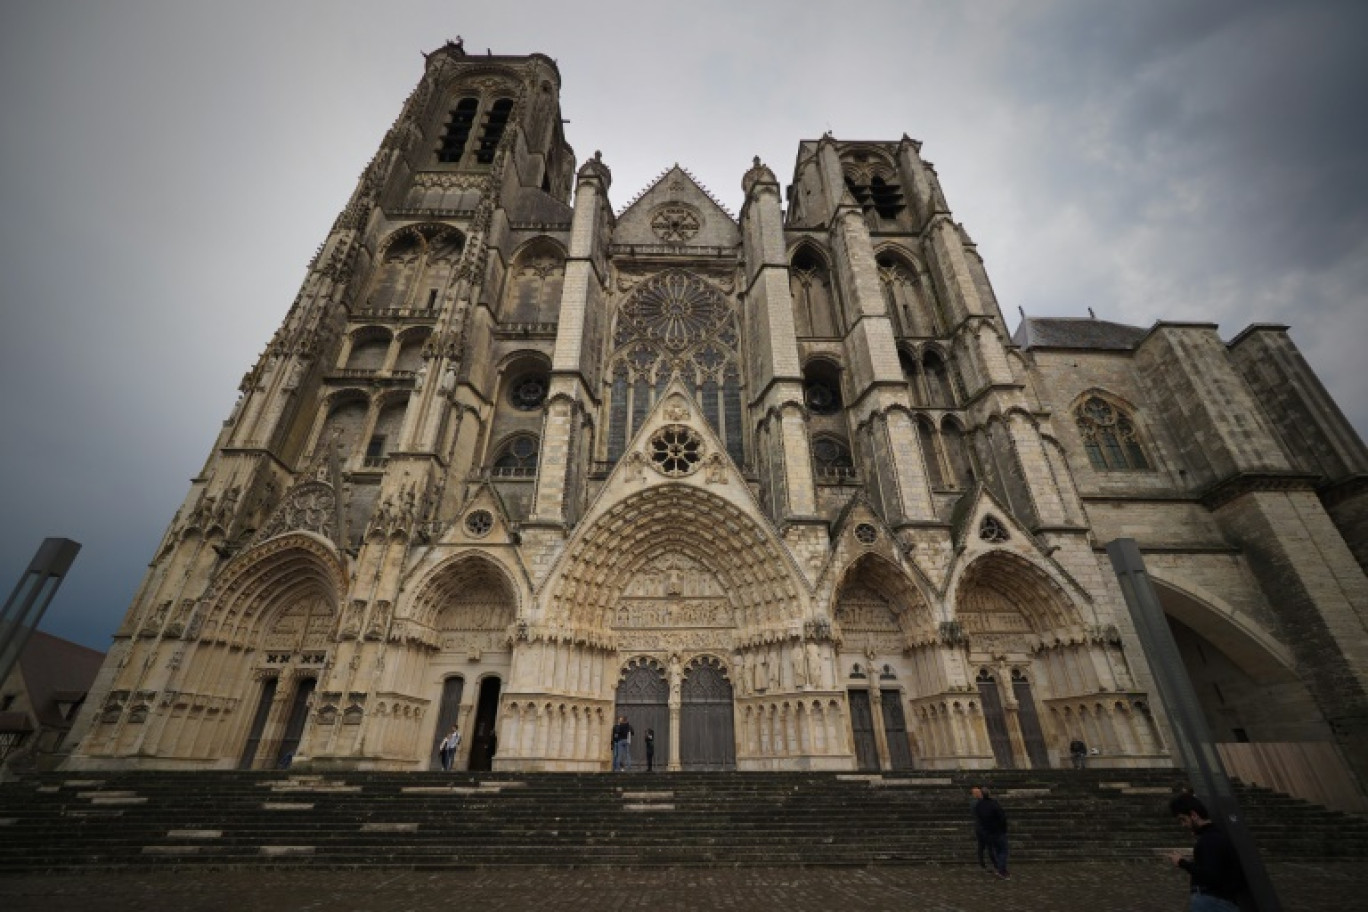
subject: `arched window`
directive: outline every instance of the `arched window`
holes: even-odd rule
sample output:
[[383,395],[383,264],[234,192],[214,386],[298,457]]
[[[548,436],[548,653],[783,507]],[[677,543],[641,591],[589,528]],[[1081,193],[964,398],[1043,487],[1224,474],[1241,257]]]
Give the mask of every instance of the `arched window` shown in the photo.
[[954,408],[954,399],[948,371],[944,360],[936,352],[928,352],[922,357],[929,405],[934,408]]
[[494,477],[517,478],[530,478],[535,476],[539,452],[539,440],[536,436],[528,434],[520,434],[505,442],[492,464],[491,473]]
[[557,246],[547,241],[533,242],[518,253],[510,270],[500,318],[503,323],[547,323],[555,321],[559,306],[564,276],[564,255]]
[[834,482],[839,483],[853,480],[855,476],[855,467],[850,449],[845,442],[833,436],[824,435],[813,438],[812,450],[818,482]]
[[736,314],[729,300],[714,286],[693,273],[671,268],[642,282],[618,311],[613,332],[613,353],[607,382],[608,459],[615,463],[675,374],[694,392],[704,415],[737,465],[745,464],[743,391],[738,362],[739,335]]
[[401,229],[387,240],[371,280],[365,306],[372,309],[437,309],[463,248],[463,236],[457,231],[442,225],[428,224]]
[[1076,423],[1091,465],[1099,471],[1146,470],[1151,468],[1139,439],[1133,420],[1126,410],[1097,395],[1087,398],[1075,411]]
[[361,371],[377,371],[384,367],[387,360],[391,342],[390,334],[385,330],[378,328],[360,330],[353,338],[346,365],[346,369]]
[[513,103],[512,99],[499,99],[493,103],[486,117],[484,130],[475,153],[476,161],[481,164],[491,164],[512,112]]
[[952,418],[948,416],[941,423],[941,441],[944,448],[952,476],[949,480],[951,487],[962,489],[968,488],[975,483],[976,477],[965,436],[959,424]]
[[804,370],[804,396],[807,407],[814,415],[831,415],[839,413],[843,407],[839,369],[831,363],[819,360],[811,362]]
[[438,161],[445,163],[456,163],[461,160],[478,110],[478,98],[468,97],[460,100],[452,111],[443,133],[437,155]]
[[928,297],[930,293],[919,279],[914,268],[892,253],[880,253],[876,259],[881,285],[888,310],[899,326],[903,335],[917,337],[930,337],[938,335],[937,321]]
[[937,437],[934,426],[926,416],[919,416],[917,420],[918,435],[927,471],[928,481],[933,490],[943,490],[945,486]]
[[795,326],[798,337],[811,337],[832,338],[841,336],[843,329],[832,288],[829,272],[824,261],[809,248],[803,246],[794,256],[790,266],[790,283],[795,312]]

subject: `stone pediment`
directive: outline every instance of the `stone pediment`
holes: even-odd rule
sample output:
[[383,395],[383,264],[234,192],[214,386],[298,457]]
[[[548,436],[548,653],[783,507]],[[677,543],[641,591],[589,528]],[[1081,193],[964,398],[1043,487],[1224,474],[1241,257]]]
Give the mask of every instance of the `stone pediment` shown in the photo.
[[617,218],[612,238],[612,244],[648,247],[671,247],[686,253],[689,248],[710,247],[734,248],[740,243],[739,227],[729,212],[683,168],[675,164],[637,197]]
[[668,386],[630,442],[586,519],[590,519],[606,503],[658,486],[673,484],[700,488],[726,499],[749,512],[759,512],[747,482],[727,454],[725,447],[709,425],[700,407],[683,384],[676,377]]

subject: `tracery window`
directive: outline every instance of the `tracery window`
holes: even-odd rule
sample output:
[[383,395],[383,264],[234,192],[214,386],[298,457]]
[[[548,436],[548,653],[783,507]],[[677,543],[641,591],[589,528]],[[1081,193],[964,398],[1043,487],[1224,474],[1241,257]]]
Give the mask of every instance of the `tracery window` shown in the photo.
[[834,437],[825,435],[813,438],[812,450],[818,482],[844,482],[855,478],[855,468],[851,452],[845,442]]
[[802,248],[794,255],[790,267],[790,289],[795,311],[795,327],[798,337],[815,337],[830,338],[839,337],[843,331],[828,270],[822,260],[808,248]]
[[904,335],[918,337],[930,337],[938,334],[937,319],[926,298],[927,293],[919,281],[915,270],[892,254],[885,253],[879,255],[876,259],[882,290],[889,312],[897,321]]
[[539,440],[535,435],[521,434],[512,438],[503,445],[491,468],[491,474],[495,477],[518,478],[530,478],[535,476],[539,453]]
[[743,416],[738,355],[739,337],[735,312],[721,292],[703,279],[682,269],[669,269],[642,282],[618,311],[612,342],[614,349],[608,372],[608,459],[616,461],[674,374],[692,389],[707,421],[724,444],[729,456],[739,465],[744,463]]
[[1142,448],[1132,417],[1124,410],[1099,396],[1090,396],[1075,411],[1076,422],[1091,465],[1099,471],[1146,470],[1151,467]]
[[389,237],[385,245],[371,280],[371,287],[366,299],[366,306],[372,309],[411,308],[418,309],[435,307],[453,272],[463,248],[463,237],[459,232],[446,226],[429,224],[404,228]]

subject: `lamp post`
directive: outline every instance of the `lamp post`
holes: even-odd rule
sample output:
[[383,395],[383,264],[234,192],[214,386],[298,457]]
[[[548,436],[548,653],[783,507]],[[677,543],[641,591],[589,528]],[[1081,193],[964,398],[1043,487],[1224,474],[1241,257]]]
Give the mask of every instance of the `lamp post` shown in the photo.
[[42,543],[0,612],[0,682],[6,680],[22,652],[32,632],[37,626],[47,607],[81,547],[77,542],[62,538],[47,538]]

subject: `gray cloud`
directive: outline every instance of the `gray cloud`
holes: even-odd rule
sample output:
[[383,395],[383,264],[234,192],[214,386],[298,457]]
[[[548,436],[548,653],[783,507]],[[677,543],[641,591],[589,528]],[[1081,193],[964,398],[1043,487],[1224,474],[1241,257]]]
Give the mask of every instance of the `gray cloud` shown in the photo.
[[130,601],[148,561],[232,404],[239,379],[268,341],[296,293],[306,265],[422,70],[420,53],[461,32],[471,52],[545,52],[560,62],[567,135],[582,160],[600,148],[615,175],[611,199],[619,207],[677,160],[735,211],[741,174],[758,153],[784,177],[800,141],[830,129],[841,138],[918,138],[939,170],[956,215],[979,243],[1007,316],[1085,313],[1143,324],[1160,317],[1218,321],[1229,336],[1251,321],[1285,321],[1361,432],[1368,427],[1368,373],[1356,367],[1357,348],[1367,336],[1368,170],[1361,155],[1368,9],[1357,3],[911,3],[888,0],[839,16],[828,3],[530,3],[495,5],[322,3],[193,4],[170,2],[8,4],[0,13],[0,271],[6,331],[0,337],[1,426],[0,585],[11,586],[43,535],[73,536],[86,546],[44,625],[55,633],[103,648]]

